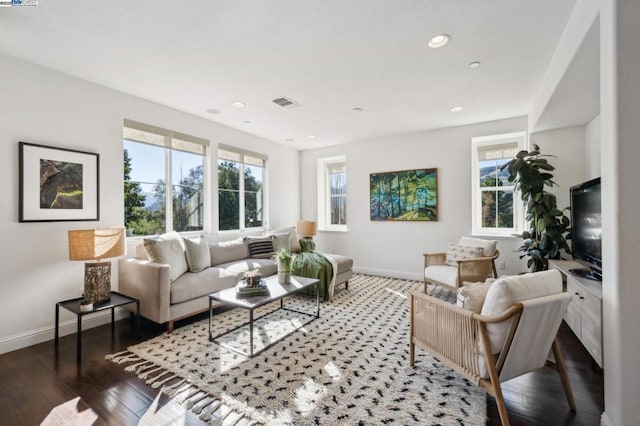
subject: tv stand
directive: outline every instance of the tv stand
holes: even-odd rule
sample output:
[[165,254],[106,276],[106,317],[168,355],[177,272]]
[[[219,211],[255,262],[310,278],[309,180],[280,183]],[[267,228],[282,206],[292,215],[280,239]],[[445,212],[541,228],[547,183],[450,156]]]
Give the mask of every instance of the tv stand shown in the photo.
[[[575,271],[584,270],[584,266],[576,261],[549,260],[549,268],[559,270],[563,276],[563,280],[566,285],[566,291],[571,294],[572,298],[567,309],[564,319],[569,326],[590,354],[595,362],[602,368],[602,284],[591,278],[585,278],[579,275],[574,275]],[[591,270],[585,270],[590,274]]]
[[579,277],[584,278],[595,281],[601,281],[602,277],[601,273],[593,269],[587,268],[572,268],[567,270],[568,272]]

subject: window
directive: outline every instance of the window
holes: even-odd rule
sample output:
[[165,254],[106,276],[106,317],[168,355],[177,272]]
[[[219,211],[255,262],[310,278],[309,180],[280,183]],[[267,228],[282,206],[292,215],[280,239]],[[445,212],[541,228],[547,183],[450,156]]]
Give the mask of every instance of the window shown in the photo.
[[264,188],[266,156],[260,154],[252,153],[221,145],[218,150],[218,186],[219,208],[219,230],[233,230],[262,227],[264,223]]
[[521,150],[525,149],[526,141],[526,132],[472,138],[472,231],[474,235],[507,236],[522,232],[523,226],[522,204],[519,197],[514,193],[514,184],[508,181],[508,172],[500,170],[501,166],[507,163]]
[[337,157],[318,159],[318,220],[319,228],[324,230],[347,231],[347,181],[346,158],[343,156]]
[[189,231],[200,231],[204,229],[204,193],[206,148],[209,144],[206,140],[139,123],[129,120],[125,120],[123,132],[125,225],[129,236],[159,234],[172,230],[180,232]]

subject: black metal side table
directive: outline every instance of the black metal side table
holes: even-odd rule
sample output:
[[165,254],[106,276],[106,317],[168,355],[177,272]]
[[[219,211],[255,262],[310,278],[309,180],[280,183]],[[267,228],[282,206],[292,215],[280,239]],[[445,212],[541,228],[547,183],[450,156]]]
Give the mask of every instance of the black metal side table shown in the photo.
[[80,304],[82,297],[67,300],[56,303],[55,316],[55,347],[58,348],[59,334],[59,310],[61,306],[77,315],[77,364],[81,364],[82,350],[81,343],[82,321],[82,316],[91,314],[111,308],[111,321],[112,337],[115,332],[115,308],[132,303],[136,303],[136,333],[140,336],[140,303],[139,299],[127,296],[118,292],[112,291],[110,300],[100,303],[94,304],[93,309],[85,312],[81,311]]

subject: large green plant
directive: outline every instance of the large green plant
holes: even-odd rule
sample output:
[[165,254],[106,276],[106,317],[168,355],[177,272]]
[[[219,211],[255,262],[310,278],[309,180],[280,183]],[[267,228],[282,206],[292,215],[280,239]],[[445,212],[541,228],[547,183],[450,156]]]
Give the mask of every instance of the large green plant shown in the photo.
[[516,251],[523,252],[520,258],[530,256],[526,264],[532,272],[548,269],[548,259],[560,259],[563,248],[567,253],[571,252],[564,235],[569,232],[570,221],[563,211],[558,209],[555,194],[545,191],[545,187],[558,186],[553,180],[552,171],[556,169],[543,157],[556,157],[549,155],[542,155],[538,146],[534,144],[533,151],[521,151],[509,162],[502,166],[501,170],[507,169],[509,176],[508,180],[514,183],[516,190],[520,192],[526,213],[526,218],[528,229],[522,233],[523,243]]

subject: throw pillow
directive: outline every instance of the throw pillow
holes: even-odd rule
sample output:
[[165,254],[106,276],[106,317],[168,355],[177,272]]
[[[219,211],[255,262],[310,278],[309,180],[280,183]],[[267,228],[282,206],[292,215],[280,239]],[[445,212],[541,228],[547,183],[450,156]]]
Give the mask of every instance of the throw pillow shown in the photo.
[[188,270],[184,245],[182,238],[177,232],[173,231],[154,238],[144,238],[143,243],[148,257],[152,262],[170,265],[170,281],[172,282],[177,278]]
[[457,266],[457,261],[462,260],[483,257],[484,251],[483,247],[468,247],[450,243],[446,253],[446,264],[450,266]]
[[273,243],[271,237],[246,237],[245,241],[248,247],[251,257],[255,257],[257,255],[268,255],[274,253],[274,248]]
[[284,233],[288,233],[290,240],[290,251],[293,253],[300,253],[300,247],[295,225],[291,227],[280,228],[270,231],[274,234]]
[[490,286],[496,279],[490,278],[484,282],[470,283],[465,282],[463,286],[458,291],[456,305],[465,309],[479,314],[480,313]]
[[196,273],[201,271],[211,266],[211,262],[209,244],[205,236],[203,235],[194,238],[184,238],[187,263],[190,271]]
[[290,237],[290,233],[278,233],[276,234],[272,234],[271,237],[274,251],[278,251],[282,249],[286,249],[287,251],[291,251]]
[[[559,270],[551,270],[519,275],[502,277],[496,280],[490,287],[480,314],[484,316],[489,316],[501,314],[515,303],[521,301],[553,294],[562,292],[562,278]],[[492,350],[494,354],[499,352],[506,337],[509,326],[509,321],[495,324],[487,324],[487,330]]]
[[496,254],[497,240],[487,240],[469,237],[461,237],[458,243],[458,245],[469,247],[482,247],[484,251],[484,257],[491,257]]

